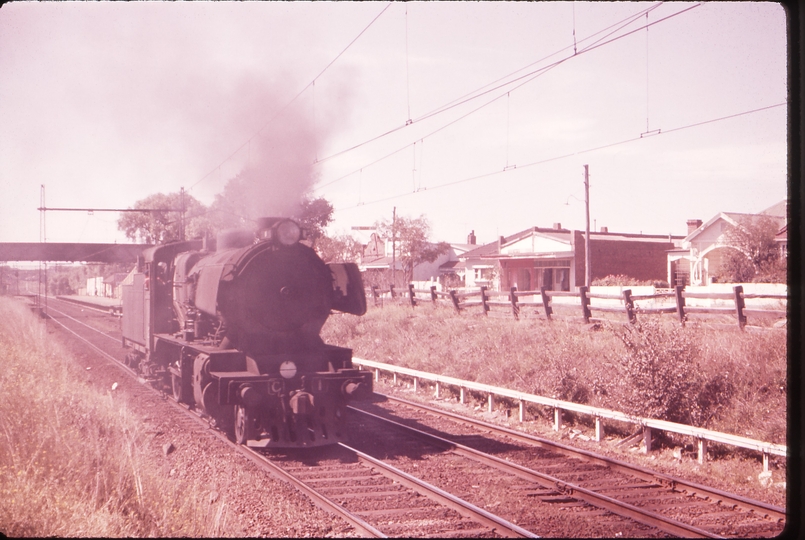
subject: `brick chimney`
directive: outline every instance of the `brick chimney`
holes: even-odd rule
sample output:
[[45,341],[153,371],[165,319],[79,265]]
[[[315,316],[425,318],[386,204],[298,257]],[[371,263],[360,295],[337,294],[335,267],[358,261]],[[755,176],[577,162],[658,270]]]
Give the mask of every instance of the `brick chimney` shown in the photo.
[[477,240],[473,229],[470,234],[469,234],[467,238],[467,242],[468,244],[475,245]]
[[687,220],[687,234],[689,235],[697,229],[703,224],[702,220],[698,219],[691,219]]
[[557,222],[553,224],[553,229],[556,230],[562,230],[561,223]]
[[600,228],[600,232],[603,233],[608,233],[608,228],[607,226],[603,226],[601,227]]

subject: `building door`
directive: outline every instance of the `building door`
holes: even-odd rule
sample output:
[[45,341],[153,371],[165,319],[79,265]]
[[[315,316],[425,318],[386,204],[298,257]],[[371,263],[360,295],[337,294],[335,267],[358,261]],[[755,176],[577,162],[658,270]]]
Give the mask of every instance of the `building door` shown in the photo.
[[569,291],[569,268],[556,268],[554,274],[555,272],[555,278],[557,289],[555,290],[564,291]]
[[531,274],[530,269],[526,268],[520,268],[519,271],[519,277],[517,286],[518,290],[525,291],[531,290]]
[[542,279],[542,286],[549,290],[554,290],[553,269],[549,268],[544,268],[542,274],[543,278]]

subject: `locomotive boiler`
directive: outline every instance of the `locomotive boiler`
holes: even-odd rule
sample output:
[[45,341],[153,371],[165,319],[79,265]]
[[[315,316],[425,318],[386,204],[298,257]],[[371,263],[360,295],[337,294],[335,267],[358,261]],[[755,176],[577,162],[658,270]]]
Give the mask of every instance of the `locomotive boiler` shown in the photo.
[[218,235],[215,250],[198,240],[159,245],[142,252],[132,283],[123,286],[123,346],[131,349],[125,362],[152,384],[173,395],[176,400],[203,413],[238,443],[266,447],[305,447],[337,443],[345,437],[345,409],[349,400],[365,398],[372,393],[372,374],[353,368],[351,349],[324,344],[319,332],[332,310],[361,315],[367,310],[361,275],[354,263],[325,264],[310,247],[301,242],[303,232],[296,222],[282,218],[258,219],[258,231],[230,230]]

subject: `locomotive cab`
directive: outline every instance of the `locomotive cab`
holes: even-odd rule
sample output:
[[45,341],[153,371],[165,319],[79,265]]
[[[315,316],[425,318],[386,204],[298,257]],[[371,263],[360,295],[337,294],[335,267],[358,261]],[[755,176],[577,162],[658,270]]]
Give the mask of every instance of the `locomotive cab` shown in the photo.
[[144,253],[141,276],[124,295],[124,303],[142,298],[142,325],[138,325],[136,310],[124,309],[124,341],[139,354],[137,366],[142,374],[170,391],[176,399],[202,411],[240,443],[272,447],[315,446],[334,443],[344,438],[344,415],[347,402],[371,394],[372,374],[352,368],[352,350],[325,344],[318,334],[332,309],[361,316],[367,309],[360,272],[354,263],[325,264],[310,247],[301,242],[302,230],[295,221],[279,218],[260,219],[258,233],[236,230],[219,233],[216,251],[206,251],[179,243],[153,248]]

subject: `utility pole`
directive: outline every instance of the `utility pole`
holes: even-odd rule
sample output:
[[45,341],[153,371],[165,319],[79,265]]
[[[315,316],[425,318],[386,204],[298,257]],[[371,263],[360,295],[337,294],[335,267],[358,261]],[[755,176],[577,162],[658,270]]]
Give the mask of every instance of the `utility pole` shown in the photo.
[[185,196],[184,198],[185,192],[184,187],[181,187],[180,194],[180,207],[181,211],[180,218],[181,236],[181,240],[184,241],[185,239]]
[[396,207],[393,207],[392,235],[392,284],[396,285]]
[[584,164],[584,169],[585,205],[586,220],[585,239],[585,284],[588,289],[591,285],[590,249],[590,222],[589,199],[589,172],[588,165]]

